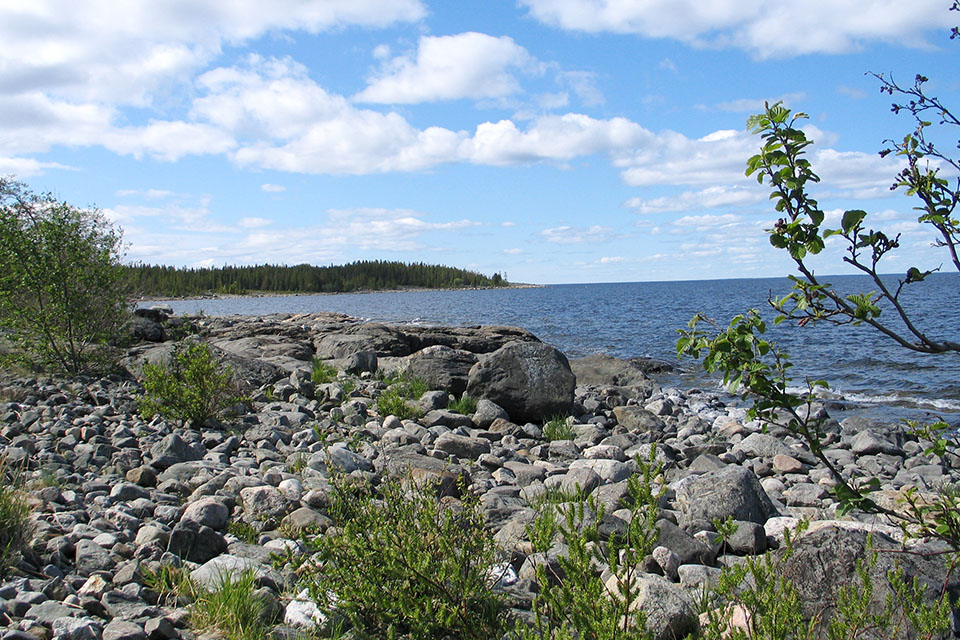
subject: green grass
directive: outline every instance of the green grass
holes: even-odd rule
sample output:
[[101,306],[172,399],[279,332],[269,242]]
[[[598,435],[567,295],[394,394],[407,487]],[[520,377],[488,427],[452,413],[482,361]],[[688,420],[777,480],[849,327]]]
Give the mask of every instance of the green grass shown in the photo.
[[218,587],[208,592],[200,591],[191,609],[190,624],[192,628],[202,631],[216,630],[228,640],[260,640],[266,637],[273,621],[268,610],[269,604],[261,594],[257,593],[256,576],[253,571],[246,571],[237,576],[223,575]]
[[382,392],[377,401],[377,409],[381,416],[393,415],[401,419],[415,419],[423,416],[423,412],[409,403],[419,400],[429,389],[425,381],[417,378],[410,378],[402,374]]
[[144,563],[140,569],[143,580],[144,587],[155,592],[158,597],[158,605],[176,607],[182,599],[193,601],[197,594],[196,585],[191,581],[188,570],[170,565],[161,565],[156,571]]
[[235,536],[242,541],[251,544],[256,544],[259,539],[259,533],[254,527],[247,523],[237,520],[232,520],[227,523],[227,532]]
[[477,400],[464,393],[461,398],[453,402],[448,406],[448,410],[452,412],[465,415],[469,415],[475,413],[477,408]]
[[568,424],[566,416],[557,415],[544,424],[542,430],[543,436],[547,441],[566,440],[571,440],[575,437],[572,427]]
[[0,577],[5,577],[19,556],[21,552],[27,545],[30,533],[30,526],[29,519],[31,511],[22,488],[22,475],[16,470],[10,470],[5,459],[0,461],[0,476],[3,480],[0,484]]
[[312,361],[312,372],[311,379],[314,384],[324,384],[333,382],[337,378],[338,370],[325,362],[321,358],[314,357]]

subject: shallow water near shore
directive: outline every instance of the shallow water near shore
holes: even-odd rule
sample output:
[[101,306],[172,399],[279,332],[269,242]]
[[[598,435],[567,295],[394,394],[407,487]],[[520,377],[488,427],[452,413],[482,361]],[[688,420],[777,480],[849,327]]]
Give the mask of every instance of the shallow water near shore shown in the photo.
[[[940,416],[952,423],[960,422],[960,354],[927,355],[910,352],[869,327],[810,325],[801,328],[791,323],[773,326],[774,313],[767,304],[767,296],[787,294],[792,284],[785,278],[561,285],[538,288],[453,291],[421,291],[157,301],[143,303],[147,307],[164,301],[178,313],[203,313],[209,315],[260,315],[278,313],[338,312],[372,321],[452,325],[495,324],[521,326],[574,358],[601,352],[620,357],[650,357],[664,360],[678,367],[677,373],[658,376],[663,385],[716,387],[718,380],[705,375],[696,362],[676,359],[677,332],[699,311],[725,325],[735,315],[757,307],[769,321],[768,337],[794,356],[794,380],[801,387],[804,377],[827,380],[837,400],[830,413],[841,419],[850,412],[890,421],[905,419],[928,420]],[[923,283],[905,289],[903,303],[914,315],[915,324],[934,338],[956,340],[959,327],[956,309],[960,283],[958,274],[935,274]],[[874,291],[871,281],[861,276],[837,276],[824,279],[847,293]],[[888,309],[882,317],[892,325],[899,325]]]

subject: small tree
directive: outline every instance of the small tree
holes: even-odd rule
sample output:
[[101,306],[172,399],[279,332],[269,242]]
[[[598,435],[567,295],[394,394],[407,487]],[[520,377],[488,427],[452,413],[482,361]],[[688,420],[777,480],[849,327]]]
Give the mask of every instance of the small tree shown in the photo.
[[23,183],[0,177],[0,329],[19,350],[15,355],[23,364],[36,368],[74,373],[100,368],[111,361],[110,343],[114,342],[128,316],[124,278],[120,263],[122,251],[121,232],[94,209],[81,209],[46,194],[40,195],[30,192]]
[[[760,152],[748,160],[746,173],[771,186],[776,210],[783,215],[768,232],[771,244],[788,252],[800,276],[792,276],[793,292],[769,302],[779,313],[774,322],[794,320],[802,327],[810,323],[867,324],[905,348],[921,353],[957,355],[960,350],[957,340],[929,335],[918,327],[901,301],[902,292],[940,269],[909,268],[894,284],[879,275],[883,259],[899,247],[899,238],[866,226],[868,215],[864,210],[845,210],[838,229],[823,229],[825,215],[807,188],[820,180],[803,154],[811,142],[796,123],[807,114],[794,113],[777,103],[749,119],[747,125],[765,140]],[[788,389],[792,364],[787,354],[762,337],[767,327],[758,313],[753,310],[735,317],[727,328],[714,336],[697,328],[705,317],[695,316],[677,344],[678,355],[702,356],[706,370],[722,372],[726,383],[754,399],[749,416],[783,427],[802,438],[837,481],[836,494],[845,509],[858,508],[890,515],[912,534],[938,538],[960,552],[960,492],[947,486],[932,499],[906,493],[906,511],[894,512],[882,508],[869,499],[869,492],[880,485],[875,478],[868,481],[846,477],[831,463],[822,450],[824,414],[813,410],[818,388],[828,386],[822,381],[808,380],[804,393]],[[936,231],[934,246],[946,248],[953,266],[959,271],[960,220],[956,219],[960,196],[960,178],[941,177],[941,169],[960,171],[960,161],[935,145],[930,130],[935,121],[948,135],[960,126],[960,119],[938,99],[925,93],[926,78],[918,74],[912,86],[904,87],[877,74],[883,92],[906,100],[892,104],[894,113],[908,112],[914,119],[914,130],[900,141],[888,141],[880,156],[896,154],[907,161],[891,186],[917,199],[918,223]],[[871,278],[875,291],[844,295],[817,276],[807,260],[822,251],[831,236],[839,239],[845,251],[844,262]],[[928,453],[944,454],[957,449],[959,435],[942,421],[920,428],[921,434],[934,442]],[[895,316],[899,322],[889,322],[883,311]],[[951,9],[960,10],[959,1]]]

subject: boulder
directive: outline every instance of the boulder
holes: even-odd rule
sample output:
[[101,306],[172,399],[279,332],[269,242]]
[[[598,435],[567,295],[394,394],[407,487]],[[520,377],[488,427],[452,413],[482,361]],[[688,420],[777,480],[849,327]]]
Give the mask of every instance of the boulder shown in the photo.
[[[945,549],[933,545],[904,553],[902,544],[877,531],[870,533],[862,528],[849,528],[838,524],[834,526],[823,526],[803,534],[794,541],[792,553],[782,564],[783,575],[798,589],[805,616],[820,615],[824,626],[834,614],[838,596],[841,589],[851,584],[858,585],[857,562],[863,560],[874,587],[868,611],[878,612],[888,597],[898,598],[889,585],[888,574],[898,568],[903,571],[903,579],[908,585],[915,579],[926,587],[924,598],[931,601],[945,589],[954,603],[960,593],[960,576],[948,570],[941,554]],[[918,637],[917,631],[904,619],[904,627],[899,634],[893,634],[893,628],[876,630],[857,637],[885,639]],[[877,551],[876,562],[871,566],[866,565],[872,553]],[[872,551],[868,543],[868,536],[872,536]]]
[[650,382],[650,378],[646,374],[640,364],[629,360],[624,360],[604,354],[595,354],[582,358],[570,360],[570,366],[576,378],[578,386],[590,385],[601,386],[623,386],[644,385]]
[[488,399],[501,407],[517,422],[541,422],[556,415],[568,415],[572,408],[576,381],[565,356],[558,350],[546,344],[535,342],[511,342],[483,358],[470,370],[467,391],[472,397]]
[[699,475],[690,476],[675,483],[676,501],[685,524],[697,521],[712,522],[716,517],[723,521],[732,516],[735,520],[742,520],[764,524],[767,519],[778,514],[776,507],[763,489],[754,473],[742,467],[731,465],[725,468]]
[[466,389],[470,370],[478,361],[477,356],[467,351],[453,349],[443,345],[432,345],[409,356],[406,372],[409,377],[422,379],[432,389],[440,389],[453,394],[458,397],[462,395]]

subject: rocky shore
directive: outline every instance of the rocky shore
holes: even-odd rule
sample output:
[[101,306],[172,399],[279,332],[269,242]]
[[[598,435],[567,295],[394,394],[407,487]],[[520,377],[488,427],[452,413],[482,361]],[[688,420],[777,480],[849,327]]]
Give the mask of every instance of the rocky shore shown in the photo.
[[[820,612],[855,575],[857,559],[866,557],[868,534],[877,550],[903,550],[903,532],[886,521],[853,513],[841,517],[829,491],[834,481],[799,438],[746,420],[745,410],[725,405],[712,391],[662,388],[644,363],[597,356],[571,361],[521,328],[389,326],[332,314],[213,318],[167,318],[163,312],[143,312],[134,331],[140,340],[123,362],[131,375],[79,380],[7,378],[0,387],[0,449],[8,468],[24,467],[34,524],[28,551],[0,589],[0,640],[73,639],[128,640],[194,638],[187,609],[149,589],[143,576],[165,565],[185,567],[202,586],[251,568],[281,615],[272,636],[291,639],[312,626],[315,612],[298,594],[294,573],[270,560],[273,553],[305,553],[295,531],[327,529],[331,476],[341,472],[376,483],[390,476],[458,477],[479,500],[485,520],[510,563],[498,583],[518,617],[526,616],[536,591],[534,566],[551,558],[536,557],[525,534],[539,499],[548,491],[585,492],[607,507],[604,531],[621,531],[627,481],[654,446],[669,486],[660,501],[659,546],[645,564],[639,606],[660,638],[680,637],[697,628],[697,593],[716,580],[722,568],[759,554],[777,553],[786,530],[805,518],[812,522],[783,568],[801,593],[809,614]],[[199,333],[246,386],[251,402],[217,424],[187,425],[137,415],[142,364],[169,358],[174,337]],[[905,489],[932,492],[958,479],[960,459],[923,453],[929,445],[900,427],[849,417],[827,422],[827,457],[844,473],[881,481],[875,500],[895,510]],[[947,571],[934,543],[907,540],[914,554],[882,553],[871,572],[880,577],[899,560],[908,578],[960,596],[960,575]],[[425,380],[431,389],[416,401],[423,417],[405,420],[377,412],[377,399],[387,386],[377,375],[398,371]],[[330,383],[311,382],[312,358],[319,357],[342,372]],[[731,517],[740,526],[722,547],[715,543],[714,520]],[[450,412],[448,403],[465,392],[479,400],[474,414]],[[548,419],[565,415],[563,440],[545,430]],[[244,523],[256,539],[240,539],[233,523]],[[888,593],[878,580],[875,599],[881,603]]]

